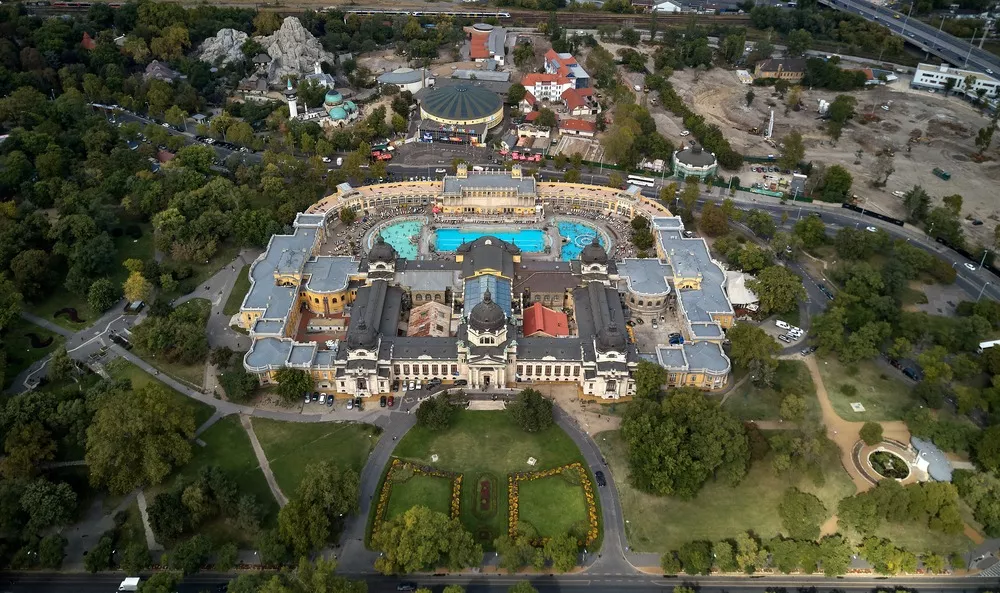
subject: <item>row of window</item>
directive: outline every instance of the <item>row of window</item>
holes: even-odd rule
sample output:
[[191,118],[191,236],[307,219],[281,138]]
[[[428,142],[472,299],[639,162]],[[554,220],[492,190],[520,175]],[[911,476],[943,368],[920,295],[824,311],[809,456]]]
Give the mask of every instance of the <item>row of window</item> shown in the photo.
[[[397,364],[393,364],[393,371],[396,376],[411,376],[411,367],[412,369],[412,375],[426,377],[438,377],[449,374],[449,364],[443,364],[430,363],[420,364]],[[450,364],[450,375],[454,376],[458,374],[458,364]]]
[[644,299],[635,299],[634,295],[629,297],[629,302],[634,305],[641,306],[646,306],[644,305],[653,306],[661,306],[663,302],[663,299],[658,299],[654,301],[651,299],[647,302],[644,301]]
[[550,364],[526,365],[518,364],[516,374],[523,377],[530,377],[534,376],[541,377],[579,377],[580,373],[581,367],[577,365],[552,365]]
[[425,301],[429,302],[433,300],[433,301],[438,302],[442,302],[443,300],[442,294],[438,293],[433,295],[429,294],[416,293],[414,296],[414,302],[421,302]]

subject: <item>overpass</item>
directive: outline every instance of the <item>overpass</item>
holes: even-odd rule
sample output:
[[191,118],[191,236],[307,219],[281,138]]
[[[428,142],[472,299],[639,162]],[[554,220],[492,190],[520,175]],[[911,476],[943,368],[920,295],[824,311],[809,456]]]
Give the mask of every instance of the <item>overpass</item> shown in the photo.
[[915,46],[953,65],[981,72],[996,78],[1000,72],[1000,58],[967,42],[902,13],[861,0],[818,0],[823,4],[835,9],[857,15],[869,21],[876,22]]

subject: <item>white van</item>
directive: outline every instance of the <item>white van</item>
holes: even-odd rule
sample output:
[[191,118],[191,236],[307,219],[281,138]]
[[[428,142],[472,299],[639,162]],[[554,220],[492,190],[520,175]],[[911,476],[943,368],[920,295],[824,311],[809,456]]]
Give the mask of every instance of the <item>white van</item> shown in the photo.
[[776,326],[782,329],[787,330],[791,328],[790,324],[780,320],[776,320],[775,322]]
[[472,167],[472,170],[476,172],[481,172],[485,171],[485,168],[477,165]]
[[121,582],[118,589],[119,592],[134,592],[138,591],[140,582],[141,581],[140,577],[128,577]]

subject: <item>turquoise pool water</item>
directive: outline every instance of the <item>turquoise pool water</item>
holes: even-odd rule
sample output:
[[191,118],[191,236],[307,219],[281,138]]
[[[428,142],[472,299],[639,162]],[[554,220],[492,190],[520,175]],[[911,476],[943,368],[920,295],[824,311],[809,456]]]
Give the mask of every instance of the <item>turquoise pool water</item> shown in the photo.
[[419,220],[409,220],[407,221],[397,222],[387,226],[380,231],[386,242],[395,248],[401,258],[412,260],[417,258],[418,250],[416,239],[419,235],[422,227],[424,223]]
[[557,224],[559,234],[568,241],[562,243],[561,254],[560,260],[565,261],[569,261],[577,259],[583,248],[591,243],[596,235],[600,243],[606,250],[608,246],[603,236],[597,232],[595,228],[582,223],[563,221],[559,221]]
[[456,228],[442,228],[435,231],[434,245],[437,251],[446,252],[454,251],[462,244],[486,235],[494,236],[515,245],[526,253],[536,253],[543,252],[545,247],[545,232],[537,229],[523,229],[515,231],[496,232],[484,227],[483,231],[466,231]]

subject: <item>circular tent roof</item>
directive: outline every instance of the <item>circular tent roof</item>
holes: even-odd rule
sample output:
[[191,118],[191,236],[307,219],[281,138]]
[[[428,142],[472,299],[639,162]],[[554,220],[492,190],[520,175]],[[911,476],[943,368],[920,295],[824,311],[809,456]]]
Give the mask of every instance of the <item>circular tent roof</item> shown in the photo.
[[461,85],[434,88],[423,100],[421,106],[426,113],[436,118],[455,121],[484,119],[494,114],[502,109],[502,101],[498,94],[481,87]]
[[697,143],[689,147],[679,151],[676,155],[677,160],[682,163],[689,166],[704,167],[710,166],[716,163],[715,157],[712,153],[704,151],[701,145]]
[[502,307],[493,301],[489,290],[487,289],[483,296],[482,300],[473,308],[469,316],[469,326],[478,331],[485,331],[495,333],[504,327],[506,323],[506,316]]

